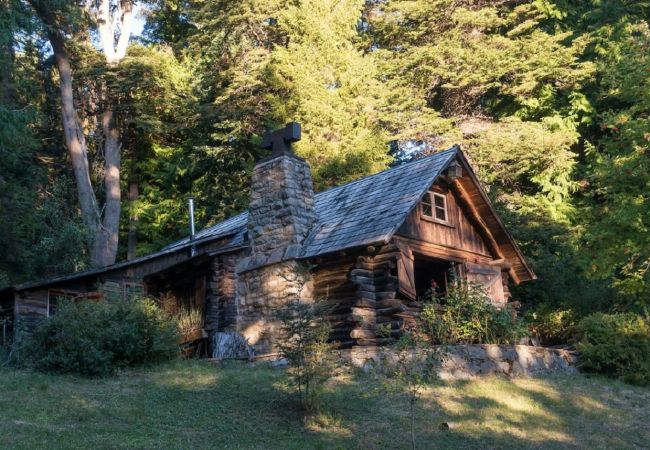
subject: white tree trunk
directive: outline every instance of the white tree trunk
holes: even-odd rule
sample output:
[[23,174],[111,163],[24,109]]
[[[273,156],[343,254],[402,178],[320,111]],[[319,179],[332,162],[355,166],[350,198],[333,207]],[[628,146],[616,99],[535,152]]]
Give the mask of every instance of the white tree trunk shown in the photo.
[[97,202],[90,178],[90,174],[85,137],[74,105],[72,79],[72,72],[69,57],[63,41],[63,37],[54,31],[49,34],[49,39],[52,45],[56,63],[60,78],[60,90],[62,110],[62,121],[66,144],[71,160],[77,188],[79,202],[85,227],[91,232],[95,232],[99,223],[99,212],[97,206]]
[[95,247],[92,254],[94,266],[102,267],[115,263],[118,246],[120,214],[121,210],[120,170],[121,156],[121,149],[119,139],[119,131],[114,122],[114,112],[110,107],[102,114],[102,126],[104,137],[104,169],[105,203],[103,219],[95,237]]
[[[28,0],[48,29],[48,37],[52,46],[60,78],[60,88],[62,108],[62,119],[66,143],[70,156],[77,186],[78,197],[84,223],[88,230],[94,234],[94,241],[91,251],[91,261],[94,266],[103,267],[115,263],[117,253],[121,204],[120,179],[120,167],[121,153],[120,136],[110,98],[104,99],[107,105],[101,117],[101,122],[104,139],[104,166],[105,170],[104,183],[107,200],[101,217],[91,179],[85,137],[74,105],[71,64],[60,22],[55,11],[47,0]],[[100,0],[97,4],[97,24],[103,53],[109,66],[117,64],[125,55],[131,32],[134,0],[118,0],[115,11],[111,11],[111,0]],[[115,47],[117,22],[119,25],[119,36]]]

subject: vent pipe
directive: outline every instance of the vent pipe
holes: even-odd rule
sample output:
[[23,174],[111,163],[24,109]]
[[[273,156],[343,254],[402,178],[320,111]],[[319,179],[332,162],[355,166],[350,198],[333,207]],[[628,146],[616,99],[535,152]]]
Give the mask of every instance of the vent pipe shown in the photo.
[[192,242],[191,249],[191,257],[195,256],[196,252],[196,248],[193,243],[195,239],[195,231],[194,208],[194,200],[191,196],[188,200],[189,217],[190,231],[190,242]]

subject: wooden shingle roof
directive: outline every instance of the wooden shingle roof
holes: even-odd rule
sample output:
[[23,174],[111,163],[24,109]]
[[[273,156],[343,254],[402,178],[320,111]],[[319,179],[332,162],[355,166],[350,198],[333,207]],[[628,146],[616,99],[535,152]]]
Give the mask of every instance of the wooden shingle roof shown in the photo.
[[317,222],[312,231],[303,244],[303,257],[311,257],[359,246],[388,241],[402,224],[409,213],[456,154],[459,148],[453,147],[448,150],[419,159],[320,193],[315,196],[315,203]]
[[[447,150],[360,179],[316,194],[314,199],[317,221],[312,231],[304,242],[301,257],[307,258],[359,246],[388,241],[397,230],[411,210],[458,151],[457,146]],[[247,229],[248,212],[244,212],[213,226],[205,228],[196,234],[196,241],[202,241],[239,233]],[[189,244],[189,237],[169,245],[166,249],[180,248]]]

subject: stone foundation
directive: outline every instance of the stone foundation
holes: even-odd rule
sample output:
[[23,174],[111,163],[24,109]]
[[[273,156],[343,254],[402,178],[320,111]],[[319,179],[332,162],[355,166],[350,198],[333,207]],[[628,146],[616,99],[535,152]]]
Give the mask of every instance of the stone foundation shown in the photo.
[[[505,375],[509,377],[526,376],[555,373],[576,373],[577,356],[575,352],[565,350],[521,345],[461,345],[439,346],[444,355],[438,374],[442,379],[469,379],[480,376],[496,374]],[[359,348],[348,349],[344,354],[354,366],[370,370],[374,364],[380,364],[382,359],[387,356],[386,349],[378,348]]]

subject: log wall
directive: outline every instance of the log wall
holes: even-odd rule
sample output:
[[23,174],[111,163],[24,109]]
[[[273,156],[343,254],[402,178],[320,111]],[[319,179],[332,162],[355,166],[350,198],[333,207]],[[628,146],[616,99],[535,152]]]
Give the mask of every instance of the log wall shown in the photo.
[[212,332],[234,331],[236,328],[237,310],[236,299],[236,280],[235,267],[240,257],[240,253],[217,255],[212,261],[206,296],[205,323],[205,331]]
[[332,308],[329,318],[332,328],[330,339],[338,344],[338,348],[349,348],[355,346],[372,346],[388,342],[401,333],[405,325],[417,312],[416,308],[400,298],[398,292],[397,264],[398,250],[393,244],[377,247],[368,247],[352,254],[340,255],[319,261],[314,270],[314,298],[326,301]]

